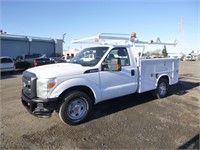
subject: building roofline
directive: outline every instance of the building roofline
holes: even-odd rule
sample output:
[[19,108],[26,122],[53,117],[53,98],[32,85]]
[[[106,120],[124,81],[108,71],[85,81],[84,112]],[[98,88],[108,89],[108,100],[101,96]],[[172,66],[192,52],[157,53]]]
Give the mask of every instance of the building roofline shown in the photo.
[[63,39],[51,38],[41,37],[33,36],[25,35],[21,35],[7,34],[0,34],[0,39],[18,39],[31,41],[34,40],[41,40],[50,41],[54,41],[55,42],[57,40],[61,40]]

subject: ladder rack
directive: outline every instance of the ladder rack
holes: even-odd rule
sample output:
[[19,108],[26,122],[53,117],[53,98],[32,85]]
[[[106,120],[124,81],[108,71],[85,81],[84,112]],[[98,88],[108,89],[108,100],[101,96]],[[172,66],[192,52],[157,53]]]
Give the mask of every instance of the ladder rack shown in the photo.
[[112,44],[116,45],[120,42],[124,42],[124,44],[135,44],[135,45],[139,44],[142,45],[140,44],[159,45],[167,45],[176,46],[177,43],[175,39],[174,42],[161,42],[160,38],[158,37],[157,36],[154,40],[146,41],[142,41],[137,39],[136,37],[136,33],[133,32],[132,34],[128,34],[112,33],[99,33],[98,35],[81,39],[73,40],[72,42],[73,44],[77,43],[94,44],[108,45],[114,43]]
[[[161,41],[159,37],[157,37],[153,40],[147,41],[142,41],[137,38],[135,32],[131,33],[133,34],[127,34],[109,33],[99,33],[98,35],[81,39],[73,40],[72,43],[79,43],[92,44],[109,45],[127,45],[131,46],[131,48],[135,53],[137,61],[137,66],[139,66],[139,60],[142,56],[144,52],[145,48],[145,45],[167,45],[174,46],[175,49],[178,57],[180,57],[180,54],[177,48],[176,49],[177,41],[175,40],[172,42],[161,42]],[[141,54],[139,54],[136,47],[143,47]],[[120,43],[123,42],[123,44]]]

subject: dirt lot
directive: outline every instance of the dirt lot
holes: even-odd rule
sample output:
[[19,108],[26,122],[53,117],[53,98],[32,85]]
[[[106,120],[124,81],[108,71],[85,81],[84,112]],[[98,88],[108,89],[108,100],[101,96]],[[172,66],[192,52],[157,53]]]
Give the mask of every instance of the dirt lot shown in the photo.
[[76,126],[70,126],[63,123],[59,120],[58,116],[55,112],[52,117],[48,119],[42,119],[30,115],[22,105],[20,100],[21,82],[21,73],[17,73],[14,75],[2,75],[0,82],[1,88],[0,92],[1,96],[0,107],[1,117],[1,126],[0,130],[1,136],[1,149],[83,149],[173,149],[182,148],[187,145],[188,140],[189,141],[199,133],[200,126],[200,122],[199,118],[200,114],[200,89],[199,85],[200,77],[200,61],[198,62],[181,62],[180,67],[180,82],[176,85],[172,86],[168,97],[159,100],[152,97],[150,93],[145,93],[141,95],[135,94],[101,103],[95,106],[93,113],[89,121],[83,124]]

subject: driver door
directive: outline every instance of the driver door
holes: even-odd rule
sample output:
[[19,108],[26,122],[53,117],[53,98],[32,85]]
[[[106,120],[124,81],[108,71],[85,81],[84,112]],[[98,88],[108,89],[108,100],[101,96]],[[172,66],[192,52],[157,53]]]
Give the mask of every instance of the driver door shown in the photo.
[[101,86],[102,100],[110,99],[113,98],[121,96],[130,94],[135,92],[137,88],[136,70],[137,70],[136,66],[132,66],[131,63],[129,55],[127,49],[124,47],[118,47],[120,48],[116,48],[112,49],[105,59],[104,62],[105,63],[113,58],[120,58],[121,64],[121,71],[107,71],[101,70],[100,73],[100,82]]

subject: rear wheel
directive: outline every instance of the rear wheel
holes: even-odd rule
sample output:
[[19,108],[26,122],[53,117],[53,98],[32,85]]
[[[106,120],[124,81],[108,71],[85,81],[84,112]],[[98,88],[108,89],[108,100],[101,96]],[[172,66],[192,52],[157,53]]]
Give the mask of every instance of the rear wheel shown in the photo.
[[153,95],[157,98],[159,99],[165,97],[167,95],[168,91],[169,84],[167,80],[165,78],[161,78],[158,82],[157,88],[153,91]]
[[88,117],[92,108],[92,102],[90,98],[86,93],[79,91],[73,91],[64,95],[62,98],[64,101],[61,105],[59,112],[59,116],[61,120],[65,123],[72,125],[80,124],[81,123],[85,121]]

